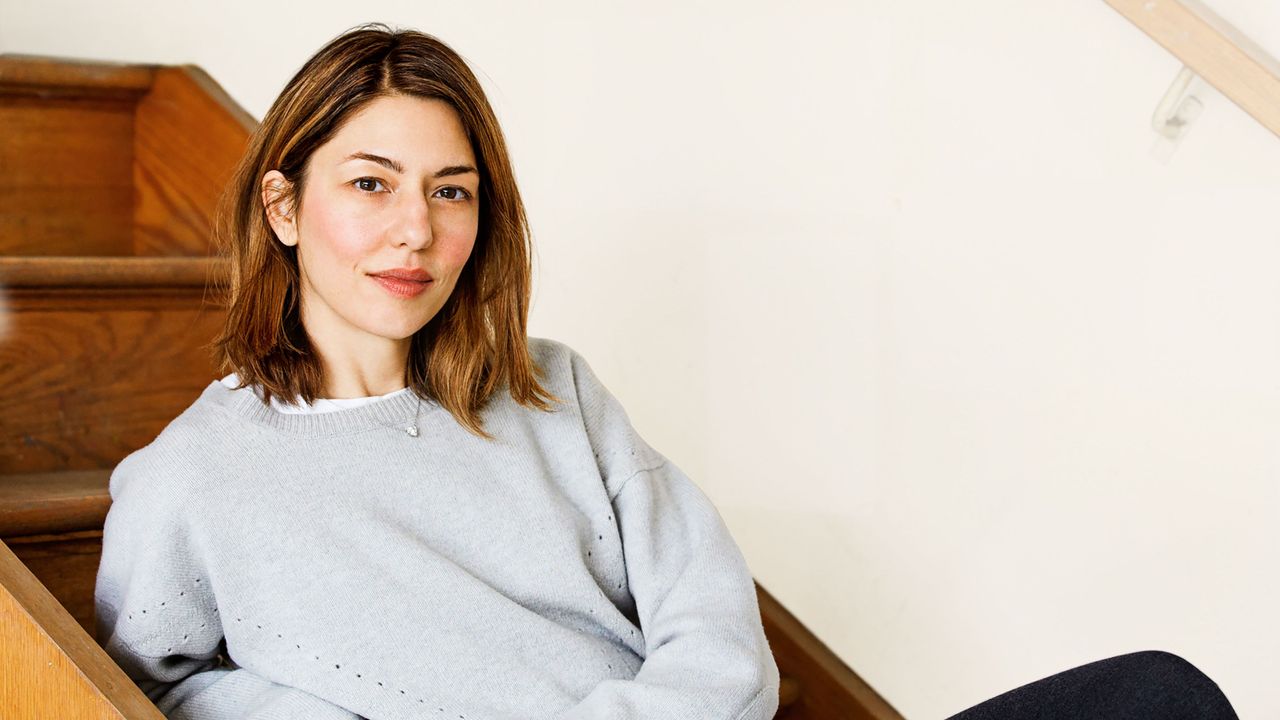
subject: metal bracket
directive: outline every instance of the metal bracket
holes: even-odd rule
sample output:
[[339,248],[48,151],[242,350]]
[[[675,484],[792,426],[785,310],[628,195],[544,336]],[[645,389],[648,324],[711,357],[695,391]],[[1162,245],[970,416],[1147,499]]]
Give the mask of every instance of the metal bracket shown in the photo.
[[1204,108],[1204,102],[1199,95],[1207,86],[1195,72],[1184,65],[1160,101],[1154,112],[1151,120],[1153,129],[1160,136],[1152,150],[1153,155],[1163,162],[1168,162],[1177,145],[1185,135],[1191,123],[1200,115]]

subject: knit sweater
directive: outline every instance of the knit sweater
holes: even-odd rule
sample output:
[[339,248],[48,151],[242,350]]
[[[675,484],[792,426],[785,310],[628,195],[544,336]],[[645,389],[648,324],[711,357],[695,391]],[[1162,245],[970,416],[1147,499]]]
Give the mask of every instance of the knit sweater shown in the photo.
[[763,630],[751,573],[717,510],[690,478],[638,436],[621,406],[578,353],[560,342],[530,337],[531,357],[545,372],[542,385],[562,400],[551,413],[522,406],[500,391],[481,412],[490,441],[469,433],[437,403],[421,400],[416,438],[405,431],[420,401],[409,389],[326,412],[282,413],[249,388],[234,390],[215,380],[149,444],[125,458],[113,471],[96,588],[97,639],[167,717],[200,720],[398,720],[411,717],[474,720],[767,720],[777,710],[779,674]]

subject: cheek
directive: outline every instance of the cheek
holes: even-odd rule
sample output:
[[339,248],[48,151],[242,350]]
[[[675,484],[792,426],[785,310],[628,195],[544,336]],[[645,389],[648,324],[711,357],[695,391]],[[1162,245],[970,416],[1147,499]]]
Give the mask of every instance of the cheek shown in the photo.
[[456,273],[460,272],[472,253],[476,240],[477,227],[474,223],[467,226],[450,229],[443,235],[437,237],[437,251],[442,262]]
[[450,265],[459,271],[465,265],[469,258],[474,246],[474,238],[467,238],[456,243],[452,243],[447,247],[445,255]]
[[339,211],[331,206],[320,204],[304,219],[304,242],[309,239],[313,257],[323,254],[318,260],[345,268],[358,266],[361,260],[369,254],[368,238],[377,236],[360,219]]

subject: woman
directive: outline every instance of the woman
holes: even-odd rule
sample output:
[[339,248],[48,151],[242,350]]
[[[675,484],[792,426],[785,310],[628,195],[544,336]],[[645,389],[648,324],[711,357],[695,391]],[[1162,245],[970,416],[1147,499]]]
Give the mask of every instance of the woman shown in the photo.
[[762,629],[751,573],[714,506],[680,470],[645,443],[581,356],[561,343],[526,336],[530,273],[528,226],[498,123],[474,75],[453,51],[427,34],[361,27],[332,40],[301,68],[266,114],[228,188],[216,234],[231,263],[225,330],[213,345],[223,373],[150,444],[125,458],[114,471],[96,592],[99,641],[169,718],[562,718],[772,718],[778,705],[779,674]]

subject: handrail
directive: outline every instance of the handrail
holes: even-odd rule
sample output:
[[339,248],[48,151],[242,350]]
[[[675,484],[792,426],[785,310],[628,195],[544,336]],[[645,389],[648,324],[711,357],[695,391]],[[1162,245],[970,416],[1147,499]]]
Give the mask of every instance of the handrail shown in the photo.
[[1111,6],[1272,132],[1280,137],[1280,62],[1198,0],[1104,0]]

